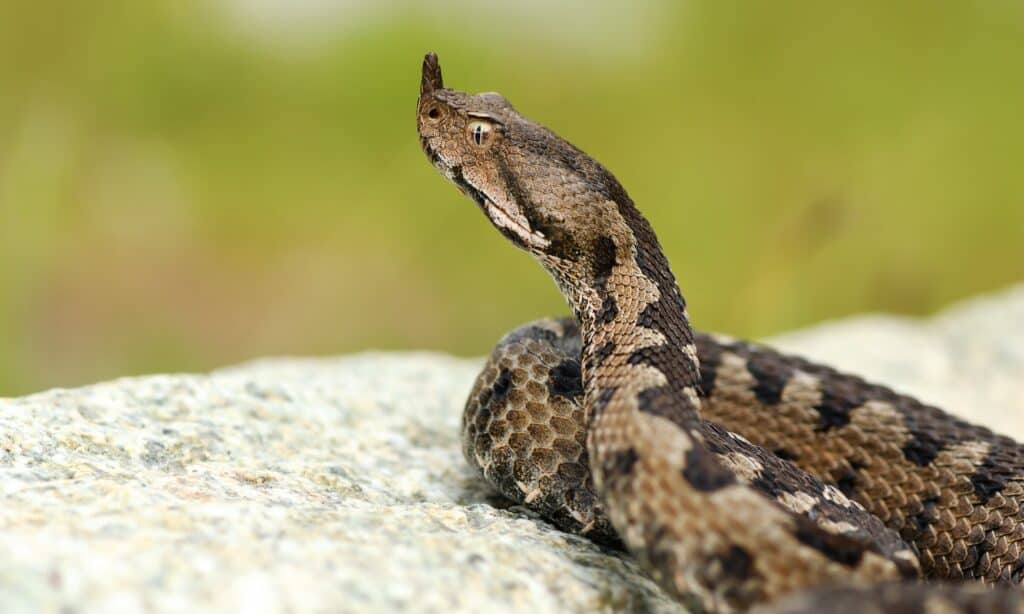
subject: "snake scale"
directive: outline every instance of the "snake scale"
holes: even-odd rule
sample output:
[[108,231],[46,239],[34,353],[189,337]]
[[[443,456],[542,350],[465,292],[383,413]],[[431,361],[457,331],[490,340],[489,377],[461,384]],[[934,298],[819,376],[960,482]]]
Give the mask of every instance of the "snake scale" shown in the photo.
[[[765,347],[693,331],[682,295],[653,230],[614,176],[596,161],[548,129],[522,116],[499,93],[467,94],[444,87],[437,57],[432,52],[424,58],[417,114],[419,141],[433,165],[478,205],[496,229],[543,264],[565,296],[575,318],[543,320],[520,327],[501,340],[476,381],[463,416],[464,455],[503,495],[537,510],[561,528],[626,547],[667,591],[695,611],[740,611],[766,606],[781,611],[1024,612],[1019,586],[1024,575],[1024,449],[1019,444],[884,387]],[[939,581],[976,580],[969,585]]]

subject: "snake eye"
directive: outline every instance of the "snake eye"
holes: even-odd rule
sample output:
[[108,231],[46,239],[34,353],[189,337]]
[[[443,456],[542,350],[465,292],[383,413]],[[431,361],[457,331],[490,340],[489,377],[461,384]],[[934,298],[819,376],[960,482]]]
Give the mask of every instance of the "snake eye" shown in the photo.
[[468,123],[467,128],[467,132],[470,140],[473,145],[479,148],[486,148],[494,141],[494,126],[491,122],[475,120]]

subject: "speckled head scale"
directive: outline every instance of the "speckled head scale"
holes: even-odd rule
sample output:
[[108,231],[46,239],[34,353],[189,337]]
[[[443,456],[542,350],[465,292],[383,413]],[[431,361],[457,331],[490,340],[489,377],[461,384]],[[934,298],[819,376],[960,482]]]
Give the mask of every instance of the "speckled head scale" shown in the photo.
[[498,230],[520,247],[539,253],[551,244],[536,224],[533,187],[509,181],[513,174],[509,167],[521,162],[519,142],[505,143],[509,135],[514,139],[520,138],[526,120],[520,117],[506,100],[498,94],[486,93],[471,95],[444,88],[437,56],[429,52],[423,62],[417,121],[421,144],[433,164],[465,194],[475,201]]

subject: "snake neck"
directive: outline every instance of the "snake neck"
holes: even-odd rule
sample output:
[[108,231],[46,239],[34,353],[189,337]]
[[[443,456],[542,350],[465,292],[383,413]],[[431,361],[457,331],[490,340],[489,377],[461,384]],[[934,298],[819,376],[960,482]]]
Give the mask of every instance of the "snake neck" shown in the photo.
[[[595,486],[608,506],[611,519],[633,552],[653,553],[651,543],[660,543],[659,528],[669,531],[672,523],[652,516],[637,524],[624,511],[639,496],[634,475],[653,475],[658,471],[678,471],[698,493],[735,484],[735,477],[704,448],[699,395],[699,362],[684,299],[652,228],[627,198],[618,201],[619,220],[609,224],[607,237],[596,239],[591,253],[589,282],[578,292],[567,294],[579,320],[583,342],[582,366],[590,464]],[[643,525],[655,533],[641,535],[636,529]],[[672,496],[690,497],[682,489]]]
[[567,295],[580,323],[583,340],[583,372],[588,412],[591,419],[599,416],[612,400],[670,420],[689,430],[699,424],[699,362],[685,302],[654,232],[629,199],[625,197],[618,202],[620,221],[607,236],[599,237],[595,242],[588,285]]

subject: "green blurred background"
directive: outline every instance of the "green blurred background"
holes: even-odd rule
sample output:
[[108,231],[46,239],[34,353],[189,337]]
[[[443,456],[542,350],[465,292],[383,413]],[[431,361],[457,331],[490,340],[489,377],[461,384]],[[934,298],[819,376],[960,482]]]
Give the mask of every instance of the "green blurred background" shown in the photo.
[[472,355],[485,353],[504,330],[527,319],[566,311],[553,285],[530,258],[508,246],[471,203],[432,171],[418,147],[413,115],[422,54],[437,50],[449,85],[471,91],[500,90],[526,114],[552,127],[613,169],[659,232],[699,327],[755,337],[867,310],[926,315],[953,300],[1024,280],[1024,4],[1016,1],[689,2],[328,2],[324,0],[115,1],[61,2],[6,0],[0,11],[0,396],[142,372],[199,371],[260,355],[335,354],[369,348],[428,348]]

